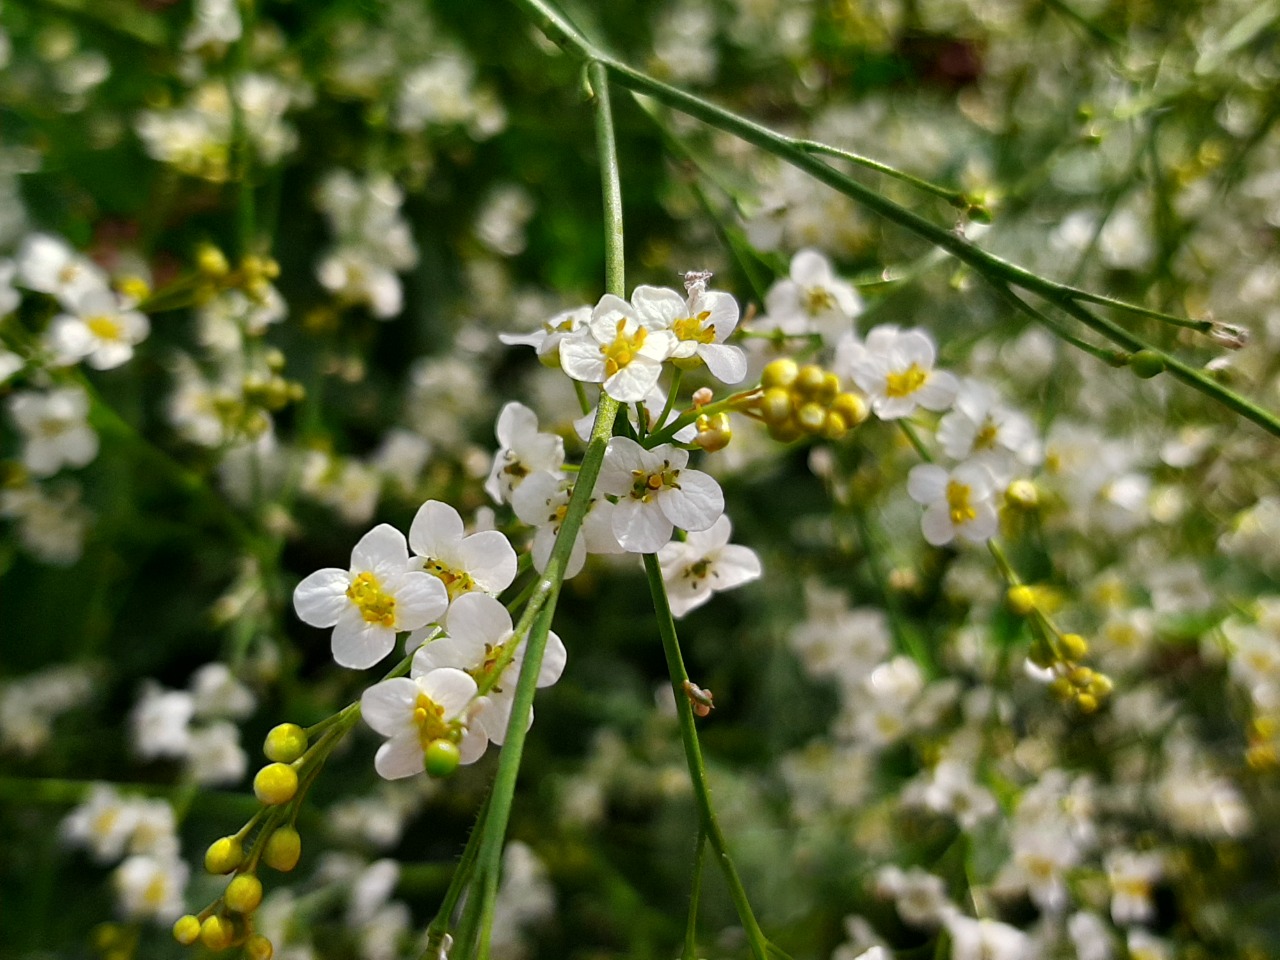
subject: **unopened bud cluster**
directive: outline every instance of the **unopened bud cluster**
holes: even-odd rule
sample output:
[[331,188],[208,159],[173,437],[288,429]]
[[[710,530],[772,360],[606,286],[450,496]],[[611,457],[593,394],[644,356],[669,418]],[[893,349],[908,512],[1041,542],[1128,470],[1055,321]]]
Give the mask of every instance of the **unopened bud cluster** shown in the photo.
[[762,371],[760,392],[752,395],[745,405],[745,412],[764,422],[772,438],[788,443],[804,436],[819,436],[829,439],[839,439],[866,419],[870,410],[861,395],[842,390],[838,375],[815,364],[800,365],[790,358],[781,358],[770,363]]
[[248,298],[256,303],[263,303],[270,294],[270,283],[280,275],[279,265],[273,258],[251,254],[244,256],[234,269],[221,249],[211,244],[204,244],[196,252],[196,267],[202,281],[201,298],[208,299],[220,291],[235,289],[242,291]]
[[1043,589],[1019,583],[1008,590],[1007,601],[1012,611],[1028,618],[1034,638],[1027,656],[1035,665],[1053,672],[1054,676],[1049,685],[1051,691],[1060,701],[1073,703],[1083,714],[1095,713],[1112,692],[1113,684],[1108,676],[1080,663],[1089,653],[1088,641],[1081,634],[1061,632],[1047,613],[1052,606],[1052,593]]
[[[184,946],[197,943],[214,952],[240,946],[249,960],[270,960],[274,949],[271,941],[253,930],[253,915],[263,900],[263,885],[256,872],[261,864],[281,872],[293,871],[301,856],[301,838],[286,807],[298,796],[299,784],[298,769],[309,747],[307,732],[295,724],[287,723],[272,728],[265,741],[264,753],[269,761],[254,777],[254,793],[267,810],[251,819],[238,833],[215,840],[205,851],[204,868],[213,875],[231,875],[222,895],[199,913],[181,916],[172,927],[173,937]],[[262,823],[246,849],[246,844],[258,823]]]

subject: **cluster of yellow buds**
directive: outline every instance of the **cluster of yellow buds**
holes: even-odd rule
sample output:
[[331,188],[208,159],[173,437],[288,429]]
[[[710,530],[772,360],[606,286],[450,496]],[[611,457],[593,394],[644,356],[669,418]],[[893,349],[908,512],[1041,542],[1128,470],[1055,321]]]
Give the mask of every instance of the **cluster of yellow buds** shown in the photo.
[[1259,713],[1252,718],[1248,730],[1248,745],[1245,753],[1246,761],[1253,770],[1274,770],[1280,766],[1280,717],[1275,713]]
[[271,281],[279,276],[280,270],[278,263],[271,257],[252,254],[245,255],[234,269],[222,250],[212,244],[201,244],[196,253],[196,267],[202,281],[199,299],[208,299],[221,290],[238,289],[256,303],[262,303],[268,295]]
[[[268,735],[263,750],[269,762],[257,772],[253,784],[255,794],[265,809],[250,819],[238,833],[216,839],[205,852],[205,868],[211,874],[232,876],[221,896],[199,913],[181,916],[172,926],[173,937],[184,946],[199,943],[213,952],[241,946],[249,960],[270,960],[274,947],[269,939],[253,931],[253,915],[263,899],[263,886],[256,873],[260,863],[281,872],[293,871],[301,856],[301,838],[293,823],[297,811],[288,807],[299,794],[299,767],[308,747],[308,736],[300,726],[288,723],[273,728]],[[246,842],[257,826],[261,826],[246,851]]]
[[285,365],[285,358],[282,352],[274,347],[262,352],[268,373],[253,372],[246,375],[242,382],[243,395],[247,403],[274,412],[279,411],[289,404],[298,402],[304,398],[306,393],[305,388],[300,382],[286,379],[281,374]]
[[1056,603],[1056,593],[1048,589],[1024,584],[1017,584],[1009,588],[1006,599],[1012,611],[1027,618],[1034,636],[1027,657],[1036,665],[1054,673],[1049,690],[1062,702],[1072,702],[1083,714],[1095,713],[1113,690],[1113,683],[1108,676],[1080,663],[1089,653],[1088,641],[1080,634],[1061,631],[1049,615]]
[[762,373],[760,391],[751,395],[744,403],[744,412],[764,422],[772,438],[784,442],[790,442],[807,435],[838,439],[865,420],[869,412],[866,402],[860,395],[842,390],[838,376],[816,364],[800,365],[790,358],[780,358],[767,364]]

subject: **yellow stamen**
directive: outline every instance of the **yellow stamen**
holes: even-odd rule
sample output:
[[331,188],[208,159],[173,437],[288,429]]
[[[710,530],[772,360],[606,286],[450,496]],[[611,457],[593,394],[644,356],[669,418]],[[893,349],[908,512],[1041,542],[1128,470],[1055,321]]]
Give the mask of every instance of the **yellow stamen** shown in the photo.
[[447,738],[450,731],[449,726],[443,719],[444,708],[437,704],[424,694],[420,692],[413,715],[413,722],[418,731],[419,740],[424,752],[430,743],[438,739]]
[[103,315],[97,315],[86,318],[85,323],[89,330],[99,339],[112,341],[122,339],[123,329],[121,324],[113,318]]
[[464,594],[473,591],[476,585],[474,580],[466,571],[453,568],[439,560],[429,558],[424,563],[424,570],[441,580],[446,588],[451,601]]
[[976,519],[976,511],[971,501],[971,487],[953,480],[948,482],[946,493],[950,519],[954,525],[958,526]]
[[835,306],[836,302],[832,292],[820,287],[805,289],[803,296],[803,306],[807,314],[812,317]]
[[626,317],[617,321],[615,340],[610,344],[601,346],[600,351],[605,357],[606,376],[611,377],[628,365],[643,346],[647,335],[647,329],[639,326],[631,337],[625,335]]
[[928,379],[928,372],[917,364],[913,362],[907,370],[902,372],[892,372],[886,375],[885,390],[886,396],[893,398],[907,396],[913,393],[922,387]]
[[995,447],[997,438],[998,430],[997,426],[989,419],[984,422],[984,424],[975,437],[973,447],[977,450],[991,449]]
[[347,589],[346,595],[359,609],[363,618],[367,623],[376,624],[386,627],[395,627],[395,597],[384,592],[377,578],[371,572],[364,572],[359,574]]
[[694,341],[705,344],[714,343],[715,331],[715,324],[709,324],[704,329],[703,325],[710,316],[710,311],[703,311],[697,315],[678,319],[674,323],[672,329],[679,341]]

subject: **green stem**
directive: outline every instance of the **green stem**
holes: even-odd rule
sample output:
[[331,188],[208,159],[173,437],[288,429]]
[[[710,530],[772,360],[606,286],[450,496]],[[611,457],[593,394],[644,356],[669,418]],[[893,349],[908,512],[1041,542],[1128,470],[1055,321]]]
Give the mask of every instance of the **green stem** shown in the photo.
[[695,851],[693,871],[691,882],[690,902],[682,960],[697,960],[696,943],[697,917],[698,916],[706,839],[706,832],[699,828]]
[[923,442],[913,425],[903,418],[896,421],[900,429],[923,461],[927,463],[932,463],[934,458]]
[[953,206],[963,209],[970,207],[970,201],[962,192],[941,186],[859,154],[816,141],[808,140],[796,140],[795,145],[806,152],[825,155],[844,160],[902,181],[916,188],[941,198]]
[[[938,225],[901,206],[826,163],[801,145],[806,142],[780,133],[680,89],[666,84],[609,56],[592,43],[545,0],[511,0],[529,15],[551,40],[575,56],[592,62],[597,72],[605,71],[620,85],[659,102],[774,155],[848,197],[869,210],[935,244],[973,269],[989,283],[1005,283],[1037,295],[1131,352],[1146,346],[1135,336],[1079,306],[1081,300],[1097,302],[1097,295],[1044,277],[975,246],[961,234]],[[1280,438],[1280,416],[1256,404],[1181,361],[1165,355],[1168,371],[1176,378]],[[1108,299],[1106,305],[1141,312],[1146,309]]]
[[[513,634],[518,638],[527,636],[525,654],[515,689],[512,708],[477,855],[478,879],[483,885],[479,957],[486,956],[503,847],[538,676],[557,599],[572,548],[586,514],[620,404],[603,392],[598,403],[595,421],[567,509],[544,573]],[[621,189],[607,77],[599,64],[590,64],[587,69],[594,96],[605,219],[606,291],[621,297],[625,294]]]
[[767,941],[754,915],[744,887],[731,858],[711,800],[709,783],[698,737],[692,707],[684,686],[689,680],[682,656],[658,560],[656,554],[645,554],[643,560],[657,622],[675,698],[679,727],[699,813],[701,828],[715,855],[727,882],[731,899],[743,925],[751,951],[756,960],[768,960]]

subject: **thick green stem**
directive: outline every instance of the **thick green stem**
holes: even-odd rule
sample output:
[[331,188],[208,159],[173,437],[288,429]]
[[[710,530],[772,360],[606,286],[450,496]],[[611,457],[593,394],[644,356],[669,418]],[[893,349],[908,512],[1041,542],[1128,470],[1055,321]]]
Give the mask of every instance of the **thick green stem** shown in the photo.
[[711,800],[709,783],[698,737],[691,703],[684,686],[690,680],[683,660],[657,556],[647,553],[643,559],[660,635],[673,688],[680,731],[703,832],[725,877],[731,898],[747,936],[748,943],[756,960],[768,960],[767,940],[754,915],[744,887],[731,858]]

